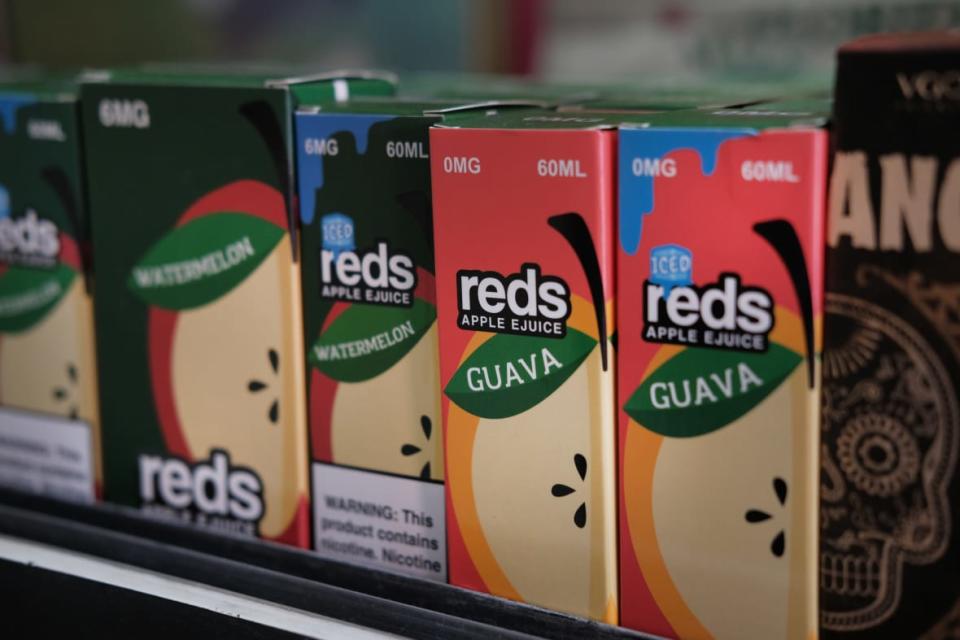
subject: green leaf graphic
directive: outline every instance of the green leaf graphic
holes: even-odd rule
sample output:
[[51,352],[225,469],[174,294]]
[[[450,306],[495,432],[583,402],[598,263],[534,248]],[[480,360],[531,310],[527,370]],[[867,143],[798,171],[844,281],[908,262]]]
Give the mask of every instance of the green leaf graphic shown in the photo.
[[169,309],[180,310],[201,306],[226,294],[246,278],[270,253],[284,235],[283,229],[261,218],[243,213],[223,212],[208,215],[195,219],[163,236],[134,267],[128,279],[128,287],[149,304]]
[[308,354],[308,362],[329,377],[342,382],[357,382],[369,379],[387,370],[405,356],[419,341],[436,319],[435,306],[417,298],[411,308],[353,304],[337,317],[312,346]]
[[52,269],[41,269],[25,267],[10,267],[0,278],[0,333],[17,333],[27,330],[47,315],[67,292],[77,274],[73,269],[65,265],[61,264]]
[[542,401],[560,386],[578,367],[598,343],[595,339],[570,327],[563,339],[498,334],[483,343],[460,367],[448,383],[445,392],[451,401],[470,413],[484,418],[499,419],[522,413]]
[[623,407],[626,413],[644,427],[665,436],[676,437],[691,437],[706,434],[723,427],[744,415],[776,389],[802,361],[802,357],[793,351],[775,343],[771,343],[766,353],[751,353],[694,348],[686,349],[667,361],[648,377],[635,391]]

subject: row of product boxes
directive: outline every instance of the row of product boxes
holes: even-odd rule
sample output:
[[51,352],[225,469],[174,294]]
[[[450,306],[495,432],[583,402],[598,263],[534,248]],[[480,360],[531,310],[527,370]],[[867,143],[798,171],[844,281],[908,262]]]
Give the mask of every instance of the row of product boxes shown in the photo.
[[571,88],[529,91],[541,104],[437,91],[427,99],[391,98],[396,83],[375,73],[290,78],[154,69],[86,73],[78,84],[19,82],[0,93],[0,396],[0,482],[32,490],[130,505],[162,518],[314,549],[327,557],[437,580],[673,638],[808,638],[817,635],[943,637],[960,616],[956,463],[960,372],[960,177],[956,34],[865,38],[841,50],[831,128],[829,100],[696,94],[645,97],[616,87],[584,98]]

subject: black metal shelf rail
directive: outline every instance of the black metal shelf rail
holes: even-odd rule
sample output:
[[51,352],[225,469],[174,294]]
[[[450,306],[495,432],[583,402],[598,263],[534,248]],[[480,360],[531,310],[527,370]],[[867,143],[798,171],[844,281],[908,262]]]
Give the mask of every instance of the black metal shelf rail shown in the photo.
[[635,640],[652,638],[635,632],[451,586],[326,560],[310,552],[259,541],[219,534],[183,525],[153,520],[132,509],[107,504],[79,505],[0,489],[0,534],[11,536],[203,584],[369,628],[414,638],[549,638],[558,640],[605,639]]

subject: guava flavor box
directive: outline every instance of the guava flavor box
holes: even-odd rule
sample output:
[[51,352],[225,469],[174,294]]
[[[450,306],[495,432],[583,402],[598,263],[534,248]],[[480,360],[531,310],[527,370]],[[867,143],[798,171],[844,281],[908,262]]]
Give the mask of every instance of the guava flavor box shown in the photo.
[[254,74],[137,70],[88,73],[81,91],[97,279],[98,350],[103,414],[106,499],[140,508],[155,516],[302,546],[309,545],[306,412],[300,282],[293,208],[292,114],[298,100],[324,101],[350,97],[350,93],[390,93],[394,85],[374,76],[334,74],[290,79]]
[[824,409],[821,505],[821,635],[830,638],[948,638],[956,635],[960,618],[960,476],[957,463],[960,435],[960,173],[960,32],[871,35],[844,45],[838,52],[834,121],[834,153],[829,197],[824,326]]
[[816,635],[819,372],[823,237],[827,149],[822,113],[797,118],[762,112],[733,114],[723,110],[652,115],[644,122],[624,125],[619,131],[618,344],[621,623],[630,627],[671,638],[808,638]]
[[93,501],[100,486],[99,427],[93,321],[87,246],[87,226],[77,92],[70,80],[25,72],[0,79],[0,485],[80,501]]
[[558,110],[565,112],[623,113],[628,114],[697,109],[717,109],[770,98],[769,93],[758,88],[748,94],[733,88],[686,87],[669,89],[665,88],[636,86],[632,88],[611,88],[599,95],[561,105]]
[[615,501],[613,303],[613,248],[616,133],[603,117],[566,116],[545,109],[450,118],[431,130],[437,300],[445,457],[450,583],[610,623],[617,621]]

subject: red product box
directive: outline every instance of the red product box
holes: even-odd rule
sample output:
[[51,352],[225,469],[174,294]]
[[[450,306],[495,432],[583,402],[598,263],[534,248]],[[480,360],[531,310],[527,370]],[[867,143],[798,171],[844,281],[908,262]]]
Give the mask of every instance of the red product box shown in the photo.
[[645,128],[621,128],[619,141],[618,314],[618,384],[620,468],[621,621],[626,626],[672,638],[805,639],[816,635],[819,399],[818,365],[821,345],[823,236],[827,154],[827,132],[787,114],[727,110],[719,112],[652,117]]
[[446,477],[449,578],[452,584],[612,623],[618,616],[616,565],[613,318],[614,220],[616,133],[603,118],[564,116],[545,111],[518,110],[448,121],[431,131],[437,293]]

